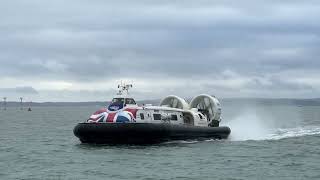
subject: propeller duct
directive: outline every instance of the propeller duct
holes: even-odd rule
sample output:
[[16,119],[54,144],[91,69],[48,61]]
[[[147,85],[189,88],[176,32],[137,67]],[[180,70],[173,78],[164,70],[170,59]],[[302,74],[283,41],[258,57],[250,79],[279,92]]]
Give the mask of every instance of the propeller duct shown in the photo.
[[184,99],[174,95],[172,95],[165,97],[162,101],[161,99],[160,106],[165,106],[173,108],[176,108],[184,110],[188,110],[190,109],[188,104]]
[[206,94],[202,94],[193,98],[190,103],[190,109],[195,108],[202,113],[207,116],[208,121],[210,126],[219,126],[219,124],[221,120],[221,106],[219,100],[216,98]]

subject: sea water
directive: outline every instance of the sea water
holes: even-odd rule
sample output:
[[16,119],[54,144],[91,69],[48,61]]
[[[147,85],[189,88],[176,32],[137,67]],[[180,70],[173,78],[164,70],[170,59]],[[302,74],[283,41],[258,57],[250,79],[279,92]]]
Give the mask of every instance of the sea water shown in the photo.
[[320,179],[320,106],[274,105],[250,105],[244,106],[226,102],[223,106],[223,118],[222,125],[229,125],[232,131],[229,139],[225,140],[208,139],[203,141],[175,141],[154,145],[142,146],[122,145],[118,146],[81,144],[73,134],[73,127],[79,122],[83,121],[99,107],[94,106],[42,107],[34,107],[31,112],[10,106],[6,111],[0,109],[0,179],[127,179],[239,179]]

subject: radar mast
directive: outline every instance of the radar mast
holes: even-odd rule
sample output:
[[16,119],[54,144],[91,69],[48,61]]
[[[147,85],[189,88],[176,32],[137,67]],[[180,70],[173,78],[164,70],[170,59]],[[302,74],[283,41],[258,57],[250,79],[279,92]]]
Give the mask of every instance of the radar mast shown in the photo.
[[133,87],[133,85],[132,84],[128,84],[124,83],[121,82],[118,86],[119,91],[118,91],[117,95],[121,95],[126,94],[124,95],[129,95],[129,89]]

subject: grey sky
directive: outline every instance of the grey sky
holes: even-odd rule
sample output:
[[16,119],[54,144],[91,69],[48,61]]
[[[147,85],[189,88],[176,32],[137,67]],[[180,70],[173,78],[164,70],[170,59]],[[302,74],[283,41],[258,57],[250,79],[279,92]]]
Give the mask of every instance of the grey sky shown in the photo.
[[320,1],[282,0],[255,1],[251,0],[236,1],[232,0],[219,1],[215,0],[201,1],[140,1],[70,0],[66,1],[58,0],[53,1],[33,0],[9,0],[1,3],[0,11],[0,96],[8,96],[8,99],[16,100],[21,96],[34,101],[85,101],[106,100],[114,95],[116,86],[121,80],[134,82],[135,88],[133,92],[139,99],[160,98],[168,94],[175,94],[184,97],[191,97],[199,93],[214,94],[219,97],[264,97],[305,98],[320,97],[320,50]]

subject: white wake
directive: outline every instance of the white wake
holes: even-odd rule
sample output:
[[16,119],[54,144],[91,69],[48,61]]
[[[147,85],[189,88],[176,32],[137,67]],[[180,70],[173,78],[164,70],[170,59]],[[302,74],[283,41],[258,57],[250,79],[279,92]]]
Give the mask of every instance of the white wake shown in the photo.
[[[247,112],[223,124],[231,128],[231,133],[229,139],[232,141],[260,140],[277,140],[287,138],[303,136],[320,134],[320,126],[302,126],[298,124],[295,124],[296,127],[292,127],[293,123],[289,120],[286,122],[283,121],[285,120],[275,120],[270,117],[266,118],[267,117],[262,117],[258,115],[254,112]],[[278,124],[280,124],[284,127],[277,127]],[[287,122],[288,127],[285,127],[285,124]]]
[[273,133],[269,134],[266,138],[267,139],[273,140],[277,140],[287,138],[297,137],[311,135],[315,135],[320,134],[320,127],[311,126],[307,126],[305,127],[292,128],[282,129],[278,129]]

